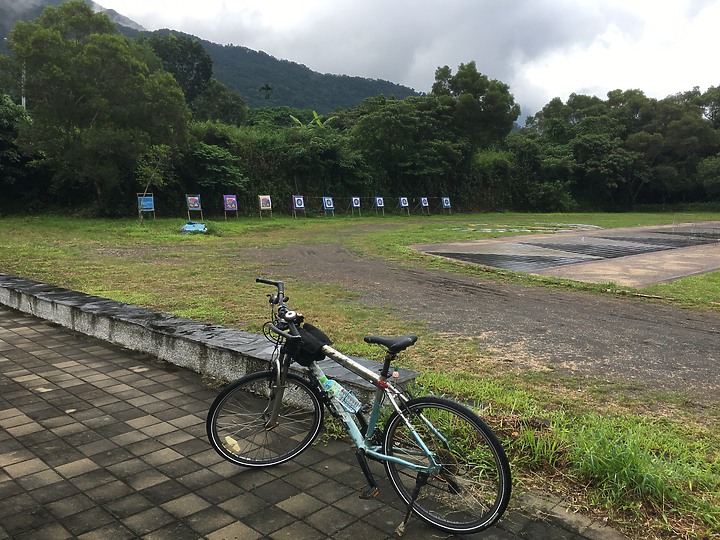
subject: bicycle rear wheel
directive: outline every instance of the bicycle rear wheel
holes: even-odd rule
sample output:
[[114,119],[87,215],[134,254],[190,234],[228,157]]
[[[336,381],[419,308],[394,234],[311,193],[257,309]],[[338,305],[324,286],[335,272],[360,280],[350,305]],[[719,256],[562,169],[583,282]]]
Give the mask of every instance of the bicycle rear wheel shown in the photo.
[[280,464],[293,458],[308,448],[317,436],[323,423],[324,410],[316,393],[305,379],[292,373],[288,374],[277,426],[267,428],[268,412],[275,395],[275,376],[268,371],[246,376],[233,383],[217,396],[210,408],[206,422],[207,433],[211,444],[222,457],[236,464],[253,467],[260,467]]
[[[510,466],[500,442],[487,425],[471,410],[450,400],[434,397],[422,397],[409,401],[402,413],[441,466],[441,470],[430,476],[413,505],[413,511],[423,520],[445,531],[457,534],[471,534],[490,527],[500,518],[507,506],[511,492]],[[401,416],[396,412],[387,421],[384,438],[384,452],[417,465],[428,466],[430,462]],[[400,497],[409,505],[416,483],[417,473],[408,467],[386,460],[385,466],[388,477]]]

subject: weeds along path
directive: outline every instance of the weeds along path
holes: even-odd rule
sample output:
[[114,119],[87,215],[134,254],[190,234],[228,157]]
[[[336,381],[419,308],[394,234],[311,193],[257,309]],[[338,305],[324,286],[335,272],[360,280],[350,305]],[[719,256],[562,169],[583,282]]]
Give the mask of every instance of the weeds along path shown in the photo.
[[[482,346],[493,352],[493,358],[511,363],[518,369],[553,371],[565,374],[593,377],[612,382],[636,382],[652,390],[686,392],[690,401],[701,406],[720,404],[720,313],[695,311],[644,300],[496,283],[445,272],[401,268],[391,262],[356,256],[341,245],[291,245],[280,252],[274,247],[268,260],[286,260],[286,267],[267,269],[300,280],[324,284],[338,284],[361,295],[361,300],[371,305],[396,307],[405,319],[426,321],[432,331],[476,337]],[[255,248],[251,253],[256,260],[263,260]]]

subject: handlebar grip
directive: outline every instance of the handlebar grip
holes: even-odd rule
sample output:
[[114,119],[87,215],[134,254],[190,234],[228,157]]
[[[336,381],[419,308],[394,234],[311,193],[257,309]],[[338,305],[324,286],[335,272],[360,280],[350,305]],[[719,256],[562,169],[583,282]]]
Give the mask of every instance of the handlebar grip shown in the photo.
[[283,282],[279,281],[270,280],[265,278],[256,278],[256,282],[258,283],[262,283],[279,287],[283,285]]

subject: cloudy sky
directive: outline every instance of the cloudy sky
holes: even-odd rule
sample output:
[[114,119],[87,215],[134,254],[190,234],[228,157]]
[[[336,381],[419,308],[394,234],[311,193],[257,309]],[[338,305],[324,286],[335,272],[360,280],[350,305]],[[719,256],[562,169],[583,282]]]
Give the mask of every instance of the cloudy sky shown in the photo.
[[641,89],[650,97],[661,98],[699,86],[702,91],[720,84],[717,68],[718,39],[716,23],[720,18],[720,0],[251,0],[96,0],[101,4],[133,19],[147,29],[172,28],[218,43],[240,45],[305,65],[316,71],[389,80],[428,93],[437,67],[447,65],[455,71],[459,64],[475,60],[480,72],[509,84],[517,102],[523,107],[523,116],[534,113],[555,96],[565,100],[572,92],[597,95],[604,98],[610,89]]

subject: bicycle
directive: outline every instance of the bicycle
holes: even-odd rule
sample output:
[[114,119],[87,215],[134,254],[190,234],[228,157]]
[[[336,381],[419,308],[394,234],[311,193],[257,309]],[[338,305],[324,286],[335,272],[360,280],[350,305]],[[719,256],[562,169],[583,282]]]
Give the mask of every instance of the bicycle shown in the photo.
[[[458,534],[470,534],[486,529],[498,521],[507,507],[511,492],[510,467],[501,443],[484,421],[468,407],[443,397],[427,396],[413,398],[392,382],[396,371],[390,371],[399,354],[418,341],[415,335],[392,337],[373,335],[364,337],[365,342],[385,348],[384,360],[377,374],[333,348],[331,340],[320,330],[304,320],[303,315],[289,308],[283,282],[257,277],[256,282],[276,287],[277,293],[268,294],[272,319],[263,326],[263,332],[276,346],[269,370],[246,375],[229,385],[216,397],[208,412],[206,427],[210,443],[222,457],[235,464],[251,467],[273,466],[291,460],[309,447],[322,429],[325,409],[340,420],[356,448],[357,460],[368,484],[359,497],[368,499],[378,495],[378,488],[367,459],[383,463],[389,481],[408,508],[396,532],[401,536],[412,513],[443,531]],[[374,401],[364,407],[352,393],[327,377],[317,363],[326,356],[371,383],[375,388]],[[379,419],[386,402],[391,412],[381,429]],[[293,361],[306,368],[302,375],[289,370]]]

